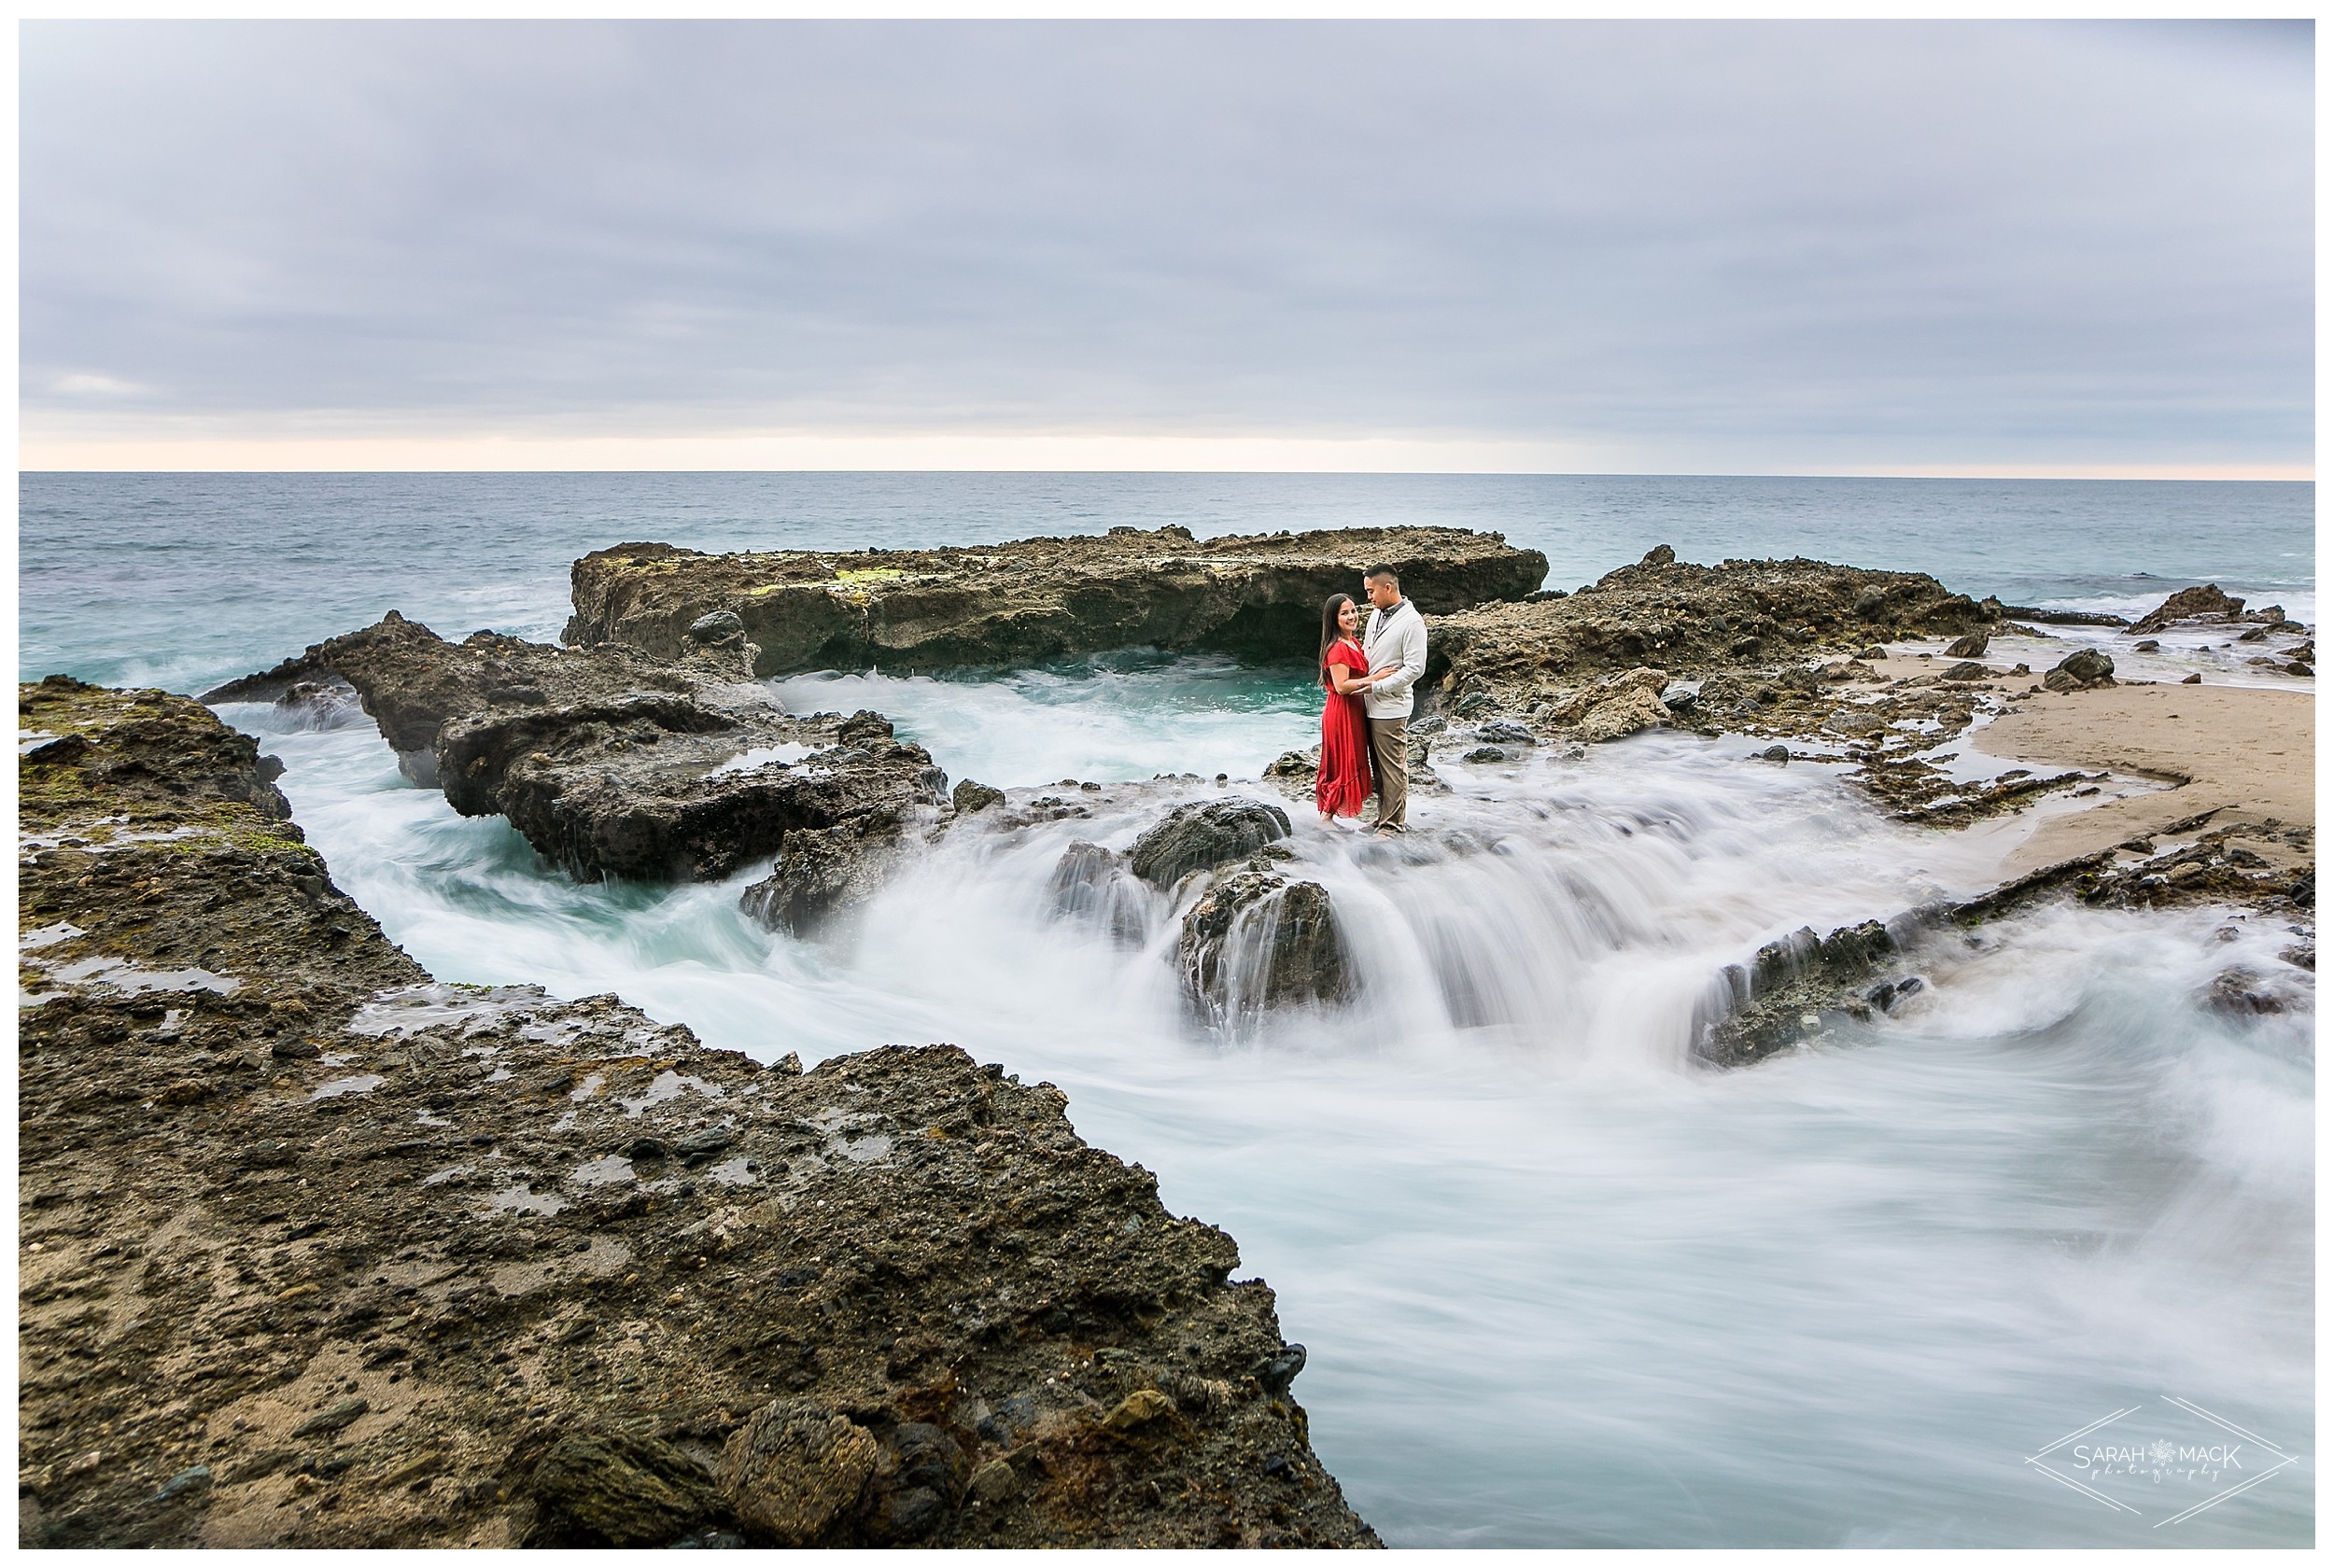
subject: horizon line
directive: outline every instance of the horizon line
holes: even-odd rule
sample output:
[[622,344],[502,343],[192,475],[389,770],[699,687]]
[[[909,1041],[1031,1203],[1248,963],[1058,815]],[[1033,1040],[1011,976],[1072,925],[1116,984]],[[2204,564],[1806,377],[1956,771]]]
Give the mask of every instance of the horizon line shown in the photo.
[[971,474],[1234,477],[1431,477],[1640,479],[1990,481],[2052,483],[2314,483],[2314,469],[2252,466],[2172,470],[2132,466],[1953,468],[1739,470],[1667,469],[1567,469],[1085,467],[122,467],[81,468],[19,465],[18,474],[74,476],[312,475],[445,477],[462,475],[540,476],[579,474],[705,476],[712,474],[900,475],[965,476]]
[[1704,466],[1664,456],[1630,442],[1424,436],[1123,435],[1024,431],[981,434],[774,431],[682,436],[237,436],[181,434],[112,438],[19,432],[19,472],[460,473],[664,472],[1234,473],[2015,480],[2314,481],[2314,462],[2020,461],[2001,457],[1959,461],[1778,461],[1749,471],[1722,458]]

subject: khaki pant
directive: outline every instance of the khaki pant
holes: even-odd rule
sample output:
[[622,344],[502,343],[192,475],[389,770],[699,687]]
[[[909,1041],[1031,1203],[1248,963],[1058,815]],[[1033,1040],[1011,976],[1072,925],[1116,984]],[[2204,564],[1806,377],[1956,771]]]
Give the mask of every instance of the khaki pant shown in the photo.
[[1368,719],[1372,776],[1379,805],[1376,824],[1406,827],[1407,782],[1407,718]]

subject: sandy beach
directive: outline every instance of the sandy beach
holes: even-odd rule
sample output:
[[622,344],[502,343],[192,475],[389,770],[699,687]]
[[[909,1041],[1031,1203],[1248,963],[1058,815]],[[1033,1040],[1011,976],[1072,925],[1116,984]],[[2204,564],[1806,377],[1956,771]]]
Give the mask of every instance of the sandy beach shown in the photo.
[[2257,850],[2281,865],[2308,858],[2276,834],[2314,826],[2314,707],[2312,693],[2254,687],[2120,684],[2110,688],[2019,697],[1975,739],[1981,750],[2032,766],[2100,768],[2163,780],[2175,787],[2042,820],[2007,863],[2013,873],[2106,848],[2210,811],[2214,828],[2244,825],[2264,830]]

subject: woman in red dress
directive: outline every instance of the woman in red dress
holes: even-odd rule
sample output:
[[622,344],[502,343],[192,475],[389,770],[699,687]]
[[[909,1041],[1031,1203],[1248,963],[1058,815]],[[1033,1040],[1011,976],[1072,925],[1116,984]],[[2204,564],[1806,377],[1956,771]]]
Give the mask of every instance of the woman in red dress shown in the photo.
[[1370,748],[1361,692],[1370,679],[1367,659],[1358,640],[1360,615],[1350,595],[1337,594],[1324,607],[1319,677],[1328,693],[1322,718],[1322,734],[1316,779],[1316,805],[1326,824],[1336,825],[1339,818],[1350,818],[1357,830],[1363,805],[1371,791]]

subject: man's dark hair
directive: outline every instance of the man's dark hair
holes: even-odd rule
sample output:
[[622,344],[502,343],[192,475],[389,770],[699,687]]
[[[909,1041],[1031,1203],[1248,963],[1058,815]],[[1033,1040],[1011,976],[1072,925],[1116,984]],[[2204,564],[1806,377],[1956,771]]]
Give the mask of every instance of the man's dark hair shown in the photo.
[[1364,572],[1365,580],[1385,579],[1399,588],[1399,575],[1395,568],[1389,565],[1381,564],[1372,566]]

